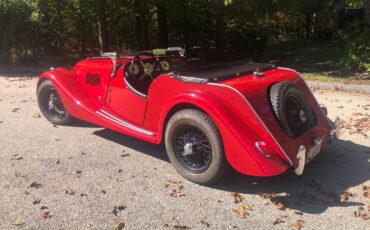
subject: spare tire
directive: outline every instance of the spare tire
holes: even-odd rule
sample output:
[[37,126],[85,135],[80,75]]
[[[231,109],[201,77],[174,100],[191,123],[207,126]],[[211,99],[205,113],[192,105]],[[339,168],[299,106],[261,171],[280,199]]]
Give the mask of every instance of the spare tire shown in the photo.
[[290,82],[280,82],[273,85],[270,89],[270,100],[273,112],[281,127],[288,136],[292,138],[296,137],[302,134],[311,128],[315,125],[316,121],[315,115],[312,109],[308,103],[303,93],[297,86]]

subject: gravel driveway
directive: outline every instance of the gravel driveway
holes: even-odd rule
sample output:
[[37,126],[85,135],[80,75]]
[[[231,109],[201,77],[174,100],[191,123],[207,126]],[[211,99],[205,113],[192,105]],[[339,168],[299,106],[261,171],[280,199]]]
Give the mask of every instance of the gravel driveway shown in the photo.
[[163,146],[157,146],[99,127],[83,123],[77,124],[73,127],[55,127],[40,116],[35,99],[36,78],[13,78],[0,77],[0,229],[110,229],[119,228],[125,225],[124,229],[309,229],[370,229],[370,138],[370,95],[345,93],[337,91],[315,91],[318,100],[328,107],[330,118],[339,115],[344,119],[342,139],[324,150],[305,170],[304,175],[300,177],[287,175],[271,178],[258,178],[241,175],[233,171],[215,185],[208,187],[196,185],[181,178],[170,164]]

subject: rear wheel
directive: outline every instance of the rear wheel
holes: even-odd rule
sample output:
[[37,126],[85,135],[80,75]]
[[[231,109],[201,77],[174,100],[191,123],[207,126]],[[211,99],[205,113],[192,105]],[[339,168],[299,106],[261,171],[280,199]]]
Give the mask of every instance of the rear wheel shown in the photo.
[[37,100],[40,110],[46,119],[50,121],[52,124],[59,125],[66,125],[70,124],[73,118],[68,112],[65,108],[59,94],[55,88],[49,80],[44,80],[40,85],[37,92]]
[[208,115],[200,111],[191,109],[186,109],[178,112],[172,116],[167,125],[165,136],[165,141],[167,152],[171,162],[176,170],[185,178],[199,184],[209,184],[216,181],[226,173],[229,166],[225,156],[222,141],[218,130],[214,123]]

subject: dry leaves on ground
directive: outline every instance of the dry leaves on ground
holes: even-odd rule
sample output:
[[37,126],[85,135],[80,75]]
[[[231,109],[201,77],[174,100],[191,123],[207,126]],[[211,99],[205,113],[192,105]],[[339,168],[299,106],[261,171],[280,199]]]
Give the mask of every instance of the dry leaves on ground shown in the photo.
[[183,230],[192,229],[190,227],[183,225],[174,225],[174,229],[177,230]]
[[234,214],[239,217],[242,218],[246,218],[246,215],[250,215],[249,214],[246,210],[240,209],[233,209]]
[[[358,210],[354,212],[354,216],[357,218],[358,217],[365,221],[370,219],[369,213],[366,213],[366,212],[365,208],[361,206],[362,207],[358,207]],[[370,212],[369,208],[368,211],[369,212]]]
[[173,189],[172,189],[168,191],[168,194],[173,197],[182,197],[186,195],[182,192],[182,190],[178,188],[177,188]]
[[252,206],[247,203],[243,203],[242,206],[243,209],[246,210],[251,211],[254,209],[251,207]]
[[115,205],[113,208],[112,212],[111,213],[115,215],[116,217],[118,213],[118,212],[123,210],[127,207],[126,206],[120,205]]
[[114,226],[114,230],[121,230],[125,227],[125,223],[121,221],[117,221],[119,222],[116,222]]
[[[351,134],[360,134],[366,137],[368,137],[368,134],[366,133],[370,132],[370,115],[368,114],[357,113],[353,113],[351,117],[347,120],[342,120],[341,123],[341,128],[348,131],[350,135]],[[356,118],[359,116],[361,116],[360,118]]]
[[31,203],[35,204],[33,205],[37,205],[37,204],[41,203],[41,199],[37,199]]
[[367,185],[363,186],[363,196],[367,198],[370,198],[370,186],[365,186]]
[[20,226],[26,224],[26,223],[18,219],[14,221],[13,224],[13,225]]
[[42,187],[44,186],[40,183],[36,182],[32,182],[29,186],[26,187],[29,188],[36,188],[37,189]]
[[42,117],[40,113],[36,113],[32,116],[35,118],[41,118]]
[[45,211],[47,212],[43,212],[42,216],[45,220],[46,219],[53,217],[50,215],[50,211]]
[[20,109],[21,108],[13,108],[12,111],[14,113],[18,112]]
[[275,219],[275,222],[274,220],[273,225],[278,225],[276,224],[284,223],[286,220],[288,216],[286,215],[282,216],[281,216]]
[[237,204],[243,202],[244,198],[240,193],[234,192],[230,192],[230,194],[229,192],[230,196],[234,197],[234,203]]
[[291,225],[294,229],[300,230],[303,226],[304,221],[302,220],[298,220],[294,221]]
[[208,227],[210,227],[210,223],[204,220],[201,220],[200,223],[207,226]]
[[349,200],[350,197],[354,197],[354,194],[350,192],[347,191],[343,192],[340,196],[340,200],[341,202],[345,202]]

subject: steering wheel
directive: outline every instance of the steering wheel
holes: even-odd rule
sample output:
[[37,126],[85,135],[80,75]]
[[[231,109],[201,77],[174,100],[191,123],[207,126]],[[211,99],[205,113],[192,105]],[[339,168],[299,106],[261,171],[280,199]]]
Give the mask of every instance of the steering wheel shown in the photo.
[[[148,77],[154,80],[153,75],[156,72],[160,71],[160,60],[151,52],[140,52],[135,55],[128,68],[128,73],[133,77],[138,78],[142,80],[146,77]],[[145,63],[141,56],[151,57],[149,59],[145,59]],[[149,60],[154,60],[153,64],[147,61]]]

